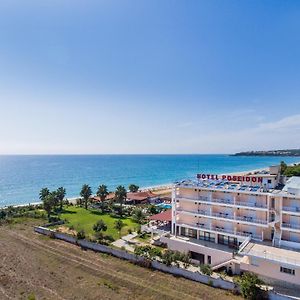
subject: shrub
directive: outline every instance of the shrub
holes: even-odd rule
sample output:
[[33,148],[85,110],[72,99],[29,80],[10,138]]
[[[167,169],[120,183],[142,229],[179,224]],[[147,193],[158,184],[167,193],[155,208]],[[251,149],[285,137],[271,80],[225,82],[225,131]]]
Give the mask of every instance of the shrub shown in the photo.
[[210,266],[211,265],[206,264],[202,264],[201,266],[200,264],[200,269],[201,273],[205,274],[206,275],[211,276],[212,274],[212,270]]
[[86,235],[85,237],[85,231],[83,230],[79,230],[77,233],[77,239],[82,240],[80,239],[85,239]]
[[113,235],[104,235],[104,239],[110,242],[114,242],[116,240],[111,236]]
[[98,220],[96,224],[93,225],[93,230],[96,232],[106,231],[107,230],[107,226],[103,220],[101,219],[99,220]]
[[267,297],[266,292],[260,289],[260,285],[264,284],[265,283],[254,274],[252,273],[245,273],[237,280],[240,286],[242,296],[246,299],[252,300],[261,299],[267,299]]
[[35,300],[36,298],[34,294],[32,293],[28,295],[27,300]]

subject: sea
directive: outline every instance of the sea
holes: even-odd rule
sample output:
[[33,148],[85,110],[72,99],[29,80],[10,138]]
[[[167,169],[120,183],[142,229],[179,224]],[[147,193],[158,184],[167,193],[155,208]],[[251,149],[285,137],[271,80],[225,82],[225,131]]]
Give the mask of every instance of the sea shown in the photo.
[[78,197],[82,184],[89,184],[95,194],[97,187],[101,184],[107,185],[110,190],[114,190],[119,185],[127,186],[132,183],[142,187],[148,187],[169,184],[179,180],[196,178],[196,174],[204,172],[222,174],[257,169],[280,163],[283,159],[287,163],[295,163],[300,161],[299,157],[292,157],[252,156],[233,156],[225,155],[4,155],[0,156],[0,207],[12,205],[20,205],[38,202],[39,190],[44,187],[54,190],[61,186],[65,187],[69,198]]

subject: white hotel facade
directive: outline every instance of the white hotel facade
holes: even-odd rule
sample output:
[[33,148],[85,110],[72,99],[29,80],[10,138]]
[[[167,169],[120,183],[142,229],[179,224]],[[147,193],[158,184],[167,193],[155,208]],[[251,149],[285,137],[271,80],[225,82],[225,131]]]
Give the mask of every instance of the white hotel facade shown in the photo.
[[161,241],[167,243],[170,249],[177,250],[190,253],[192,259],[200,263],[210,264],[215,269],[225,267],[235,273],[239,273],[243,271],[252,271],[268,279],[283,281],[300,285],[300,243],[300,178],[292,177],[284,186],[279,171],[279,166],[273,166],[266,171],[240,176],[225,175],[220,176],[205,174],[198,174],[196,181],[183,181],[174,185],[172,199],[172,220],[171,235],[167,237],[162,237]]

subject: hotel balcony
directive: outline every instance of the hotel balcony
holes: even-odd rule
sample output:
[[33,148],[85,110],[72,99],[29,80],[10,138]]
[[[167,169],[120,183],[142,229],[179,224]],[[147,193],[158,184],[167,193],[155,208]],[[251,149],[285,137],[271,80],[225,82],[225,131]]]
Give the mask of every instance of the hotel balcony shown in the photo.
[[268,224],[267,220],[258,219],[248,216],[250,217],[246,216],[237,216],[236,215],[235,220],[242,222],[250,223],[254,223],[263,225],[267,225]]
[[283,212],[289,213],[293,213],[300,214],[300,207],[296,206],[298,207],[294,206],[283,206],[282,209]]
[[240,201],[236,201],[235,204],[236,206],[240,206],[254,208],[268,209],[266,204],[255,202],[256,203],[250,202]]
[[246,232],[237,231],[219,226],[212,225],[201,223],[192,224],[185,222],[176,222],[176,225],[183,226],[181,227],[189,228],[197,230],[203,230],[215,233],[224,234],[226,235],[227,234],[234,236],[242,237],[245,238],[249,236],[250,236],[254,239],[261,240],[262,237],[258,235],[254,235]]
[[248,223],[253,224],[257,224],[267,226],[268,223],[267,220],[259,219],[248,216],[236,216],[233,214],[222,212],[213,212],[206,210],[188,210],[180,208],[176,208],[176,211],[180,213],[191,215],[195,216],[196,215],[202,216],[214,219],[220,219],[238,222]]
[[212,197],[211,202],[216,203],[222,204],[226,204],[231,206],[234,205],[234,201],[230,199],[214,198],[213,199]]
[[176,210],[181,213],[183,213],[191,215],[198,215],[213,218],[218,218],[234,220],[234,216],[233,214],[223,213],[222,212],[216,213],[208,211],[202,210],[188,210],[180,208],[177,208]]
[[281,226],[283,230],[284,229],[288,229],[293,230],[300,231],[300,224],[296,224],[286,223],[283,222]]
[[247,207],[255,209],[260,209],[266,210],[268,209],[266,204],[261,203],[257,202],[253,203],[253,202],[242,201],[238,201],[234,202],[234,200],[230,199],[217,198],[203,197],[205,196],[196,197],[192,197],[186,198],[188,197],[177,196],[175,200],[179,200],[193,202],[208,203],[206,204],[214,205],[232,207],[238,206],[243,207]]

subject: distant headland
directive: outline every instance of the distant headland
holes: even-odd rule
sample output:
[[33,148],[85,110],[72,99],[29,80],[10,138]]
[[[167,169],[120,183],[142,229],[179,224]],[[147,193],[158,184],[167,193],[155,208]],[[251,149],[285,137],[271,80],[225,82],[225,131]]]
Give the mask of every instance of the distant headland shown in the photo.
[[232,155],[234,156],[300,156],[300,149],[287,149],[285,150],[276,150],[258,151],[251,151],[239,152]]

